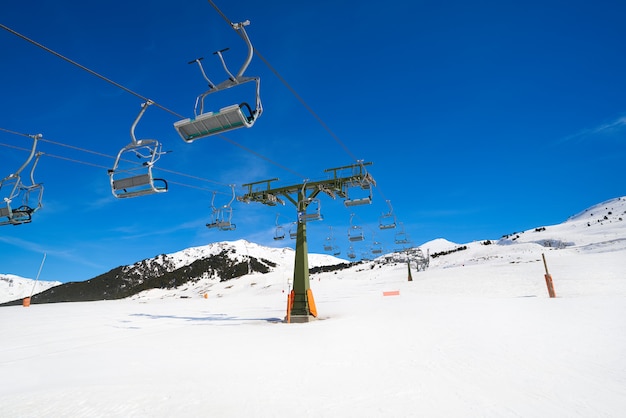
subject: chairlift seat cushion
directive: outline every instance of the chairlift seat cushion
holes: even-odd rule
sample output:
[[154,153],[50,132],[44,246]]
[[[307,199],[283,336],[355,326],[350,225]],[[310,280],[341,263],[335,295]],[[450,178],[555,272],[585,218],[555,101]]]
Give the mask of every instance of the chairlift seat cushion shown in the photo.
[[174,126],[184,141],[188,142],[192,142],[198,139],[243,127],[252,127],[254,120],[249,121],[242,111],[240,106],[236,104],[220,109],[218,113],[208,112],[200,115],[194,118],[188,118],[174,123]]
[[151,184],[151,179],[149,174],[143,174],[141,175],[121,179],[113,181],[113,186],[115,190],[120,190]]

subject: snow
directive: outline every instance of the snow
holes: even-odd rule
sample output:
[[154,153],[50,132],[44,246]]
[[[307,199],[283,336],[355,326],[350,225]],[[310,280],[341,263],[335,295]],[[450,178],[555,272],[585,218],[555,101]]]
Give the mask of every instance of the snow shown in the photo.
[[44,281],[25,278],[10,274],[0,274],[0,303],[2,303],[24,298],[44,291],[62,283],[57,281]]
[[[612,201],[614,209],[608,219],[583,214],[558,225],[526,231],[485,245],[485,240],[464,244],[467,249],[434,258],[426,272],[412,272],[413,281],[409,282],[406,265],[361,264],[344,271],[314,274],[310,279],[321,320],[303,324],[283,324],[294,253],[240,242],[252,255],[272,260],[284,253],[284,263],[268,274],[253,274],[225,282],[207,279],[172,290],[151,290],[125,300],[7,307],[0,309],[0,417],[169,417],[173,416],[266,417],[300,416],[309,417],[387,417],[410,416],[447,417],[622,417],[626,406],[626,221],[618,221],[626,205],[626,198]],[[450,251],[461,246],[437,240],[422,246],[424,252]],[[553,278],[557,299],[548,298],[542,253]],[[569,245],[548,247],[538,244],[559,241]],[[385,291],[399,291],[399,296],[382,296]]]

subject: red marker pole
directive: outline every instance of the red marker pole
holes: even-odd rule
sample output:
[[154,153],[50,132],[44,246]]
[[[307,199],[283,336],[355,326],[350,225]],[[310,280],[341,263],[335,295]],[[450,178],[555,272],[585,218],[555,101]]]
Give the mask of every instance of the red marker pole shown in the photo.
[[547,287],[550,298],[555,298],[556,296],[555,292],[552,278],[550,274],[549,273],[545,256],[546,255],[542,253],[542,255],[545,271],[546,272],[545,277]]

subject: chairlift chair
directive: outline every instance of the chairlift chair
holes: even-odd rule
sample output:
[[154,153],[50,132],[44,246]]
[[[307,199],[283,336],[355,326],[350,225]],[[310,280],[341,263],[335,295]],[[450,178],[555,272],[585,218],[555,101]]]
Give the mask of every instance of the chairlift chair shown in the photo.
[[401,230],[396,233],[395,235],[394,242],[397,244],[405,245],[410,243],[410,240],[406,232],[404,231],[404,227],[401,222]]
[[310,199],[307,208],[308,210],[308,206],[313,205],[313,210],[307,212],[306,208],[304,211],[298,213],[298,218],[299,222],[307,222],[314,221],[323,220],[323,217],[321,213],[321,205],[319,199]]
[[351,188],[355,189],[359,188],[368,192],[368,196],[354,197],[350,197],[347,189],[345,193],[347,197],[343,204],[348,207],[364,205],[372,203],[372,186],[376,184],[373,178],[366,170],[362,160],[358,160],[356,165],[352,166],[353,173],[352,174],[354,180],[347,183],[346,185],[348,189]]
[[285,231],[283,226],[278,223],[278,219],[280,215],[277,212],[276,217],[276,226],[275,233],[273,238],[276,242],[277,241],[285,239]]
[[289,233],[290,239],[296,239],[297,237],[297,222],[293,222],[290,227],[289,229]]
[[389,207],[389,212],[382,214],[379,219],[379,229],[383,230],[396,228],[396,224],[397,220],[390,202],[390,200],[385,201]]
[[276,241],[284,240],[286,235],[285,234],[284,227],[279,225],[276,228],[275,234],[273,238]]
[[[162,151],[162,146],[156,139],[146,139],[136,140],[135,131],[136,126],[148,107],[152,102],[148,101],[142,104],[142,108],[131,127],[131,142],[120,150],[116,158],[113,168],[108,170],[112,193],[117,198],[127,198],[166,192],[169,188],[166,180],[159,178],[154,178],[152,171],[154,165],[165,152]],[[128,156],[138,158],[138,162],[132,161],[127,158]]]
[[[36,183],[34,179],[34,174],[37,164],[42,153],[36,153],[37,140],[41,138],[41,134],[37,135],[32,135],[33,141],[33,145],[30,153],[26,161],[20,166],[16,172],[9,175],[0,181],[0,192],[3,197],[0,209],[0,226],[5,225],[18,225],[32,222],[32,215],[42,207],[43,187],[42,183]],[[22,180],[21,173],[35,157],[35,159],[30,171],[30,175],[31,185],[26,185]],[[36,204],[31,204],[31,194],[36,196]],[[11,204],[16,200],[20,202],[19,206]],[[9,193],[3,192],[3,189]]]
[[374,242],[371,249],[372,254],[382,254],[383,251],[382,246],[379,242]]
[[[184,119],[174,123],[174,127],[184,141],[190,143],[198,139],[244,127],[251,128],[263,111],[260,98],[260,77],[247,77],[243,75],[252,59],[254,50],[244,27],[251,23],[247,21],[240,23],[231,23],[232,27],[240,33],[248,48],[248,54],[246,59],[236,75],[232,74],[226,64],[223,54],[228,48],[216,52],[228,77],[225,81],[215,84],[209,79],[205,72],[201,62],[203,58],[199,58],[188,63],[192,64],[197,63],[204,78],[208,82],[209,89],[196,98],[193,118]],[[210,94],[249,82],[256,82],[256,101],[254,111],[247,102],[225,106],[216,112],[204,110],[204,99]]]
[[350,246],[347,254],[350,259],[355,259],[356,257],[356,253],[354,252],[354,248],[351,246]]
[[325,240],[323,247],[324,251],[329,252],[331,252],[336,248],[334,244],[335,243],[335,239],[334,239],[332,230],[332,226],[329,226],[329,235]]
[[348,232],[348,238],[350,242],[354,242],[363,241],[364,239],[364,235],[362,227],[357,225],[353,225],[352,221],[355,214],[351,214],[350,222],[350,226]]
[[232,193],[232,197],[230,201],[226,204],[220,207],[216,208],[214,204],[216,192],[214,192],[211,204],[212,210],[212,221],[205,225],[210,229],[217,228],[218,230],[227,231],[231,231],[236,229],[236,225],[232,223],[232,215],[233,211],[231,205],[235,198],[234,185],[231,185]]
[[370,193],[366,196],[356,198],[352,198],[348,197],[344,202],[344,206],[348,207],[364,205],[372,203],[372,189],[370,184],[365,184],[367,185],[361,186],[361,189],[366,190]]

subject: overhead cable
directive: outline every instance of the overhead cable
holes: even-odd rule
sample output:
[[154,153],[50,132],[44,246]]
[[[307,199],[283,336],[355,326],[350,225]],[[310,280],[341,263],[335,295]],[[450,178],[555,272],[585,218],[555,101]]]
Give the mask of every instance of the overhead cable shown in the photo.
[[[185,117],[152,100],[94,71],[37,42],[14,30],[0,23],[0,28],[1,28],[26,41],[38,47],[87,72],[147,102],[149,101],[154,105],[171,114],[183,120]],[[286,170],[292,173],[297,173],[276,162],[271,159],[249,149],[239,144],[232,140],[228,139],[222,135],[216,135],[223,140],[239,147],[253,154],[278,167]]]

